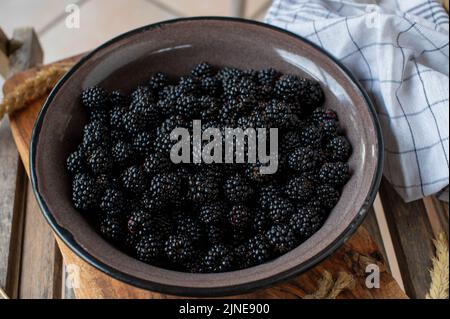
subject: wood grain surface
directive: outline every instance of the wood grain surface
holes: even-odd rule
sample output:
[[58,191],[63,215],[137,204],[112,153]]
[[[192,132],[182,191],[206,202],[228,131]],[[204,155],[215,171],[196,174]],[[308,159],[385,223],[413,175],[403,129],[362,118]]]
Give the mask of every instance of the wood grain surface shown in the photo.
[[[289,281],[249,294],[238,296],[242,298],[301,298],[306,294],[313,293],[317,288],[317,284],[322,275],[323,270],[328,270],[336,278],[339,272],[345,271],[354,277],[355,281],[353,288],[343,291],[338,298],[407,298],[390,274],[383,260],[382,254],[364,227],[360,227],[352,238],[334,254],[313,269],[302,275]],[[173,297],[143,290],[130,286],[114,279],[97,270],[79,258],[72,252],[58,239],[57,241],[66,265],[79,269],[79,287],[74,289],[77,298],[173,298]],[[33,124],[44,100],[43,98],[10,116],[12,133],[20,155],[28,173],[29,159],[29,145]],[[381,271],[381,278],[380,289],[368,289],[365,285],[365,269],[368,263],[373,263],[378,265]],[[17,85],[35,73],[37,69],[33,69],[16,75],[8,80],[4,86],[4,92],[8,93]],[[54,247],[50,245],[46,258],[55,258]],[[44,273],[54,272],[54,269],[46,269]]]

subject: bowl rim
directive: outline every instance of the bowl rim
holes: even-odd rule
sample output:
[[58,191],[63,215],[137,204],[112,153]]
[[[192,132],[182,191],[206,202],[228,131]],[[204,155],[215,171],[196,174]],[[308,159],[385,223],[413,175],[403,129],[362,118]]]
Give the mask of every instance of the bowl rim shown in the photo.
[[[309,40],[290,31],[262,22],[240,18],[212,16],[199,16],[195,17],[180,18],[162,21],[131,30],[117,36],[105,42],[82,57],[56,84],[45,101],[38,115],[32,131],[29,156],[30,176],[33,190],[43,215],[53,230],[66,246],[85,262],[104,273],[127,284],[150,291],[179,296],[206,297],[216,297],[247,293],[291,278],[310,269],[328,257],[346,242],[361,224],[366,216],[376,196],[382,177],[384,153],[384,143],[379,120],[374,106],[366,91],[351,71],[331,54]],[[70,78],[72,74],[96,53],[118,41],[135,34],[179,22],[194,21],[214,21],[235,22],[250,24],[280,32],[291,37],[295,40],[304,42],[322,53],[334,62],[350,79],[362,95],[368,107],[378,144],[377,148],[378,158],[369,192],[357,215],[342,233],[330,244],[312,258],[281,273],[262,279],[232,286],[212,288],[198,288],[167,285],[150,281],[125,273],[102,262],[87,252],[75,241],[70,232],[57,223],[40,193],[37,181],[36,166],[36,150],[43,121],[48,108],[56,94],[64,83]]]

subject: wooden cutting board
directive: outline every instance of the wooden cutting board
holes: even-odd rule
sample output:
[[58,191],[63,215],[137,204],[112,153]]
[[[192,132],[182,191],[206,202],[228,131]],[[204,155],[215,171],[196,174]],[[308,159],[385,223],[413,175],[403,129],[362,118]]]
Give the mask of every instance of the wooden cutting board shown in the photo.
[[[309,271],[297,277],[279,284],[251,293],[234,297],[245,298],[301,298],[316,291],[324,270],[329,271],[335,280],[340,272],[346,272],[354,278],[354,284],[340,293],[338,298],[408,298],[388,271],[380,251],[364,227],[359,227],[355,234],[339,249],[330,257]],[[78,288],[73,288],[77,298],[173,298],[176,296],[165,295],[136,288],[112,278],[85,262],[72,252],[60,239],[56,238],[66,265],[75,265],[79,268]],[[29,176],[29,146],[33,127],[36,117],[46,97],[43,97],[10,116],[11,130],[21,158]],[[14,88],[28,78],[34,76],[37,71],[48,66],[44,66],[16,74],[5,82],[3,89],[5,95],[14,90]],[[380,288],[367,288],[365,284],[366,278],[365,270],[368,264],[377,264],[380,270]],[[65,62],[76,61],[78,57],[65,60]]]

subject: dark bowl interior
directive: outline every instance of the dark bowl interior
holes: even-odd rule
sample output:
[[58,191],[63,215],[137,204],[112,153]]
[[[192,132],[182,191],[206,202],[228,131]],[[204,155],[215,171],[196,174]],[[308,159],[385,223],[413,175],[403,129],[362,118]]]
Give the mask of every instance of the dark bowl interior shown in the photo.
[[[380,131],[374,111],[366,95],[348,73],[320,49],[288,32],[258,23],[235,19],[215,18],[197,18],[169,21],[132,31],[109,42],[89,54],[68,73],[52,92],[40,115],[34,131],[31,148],[31,170],[35,192],[45,216],[55,231],[71,249],[94,266],[116,278],[144,288],[172,294],[205,296],[224,295],[245,292],[286,278],[309,268],[330,254],[349,237],[362,220],[375,195],[381,173],[382,155]],[[284,73],[291,73],[315,78],[321,82],[326,91],[327,105],[337,111],[342,126],[353,147],[353,154],[349,162],[352,173],[352,177],[345,187],[341,199],[322,228],[304,243],[292,251],[268,263],[244,270],[215,274],[190,274],[167,270],[148,265],[128,256],[108,243],[92,228],[88,222],[71,204],[70,179],[65,169],[65,158],[81,140],[82,128],[86,121],[86,115],[79,101],[80,92],[90,86],[101,85],[109,89],[120,89],[127,91],[149,79],[154,72],[161,71],[176,77],[185,74],[199,61],[207,61],[215,65],[259,69],[272,67]]]

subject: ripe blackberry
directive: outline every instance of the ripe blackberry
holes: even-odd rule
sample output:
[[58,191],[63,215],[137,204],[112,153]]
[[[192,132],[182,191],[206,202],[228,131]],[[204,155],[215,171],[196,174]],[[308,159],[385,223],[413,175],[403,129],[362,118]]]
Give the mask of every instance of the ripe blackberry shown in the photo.
[[284,75],[280,77],[277,81],[275,85],[275,92],[279,98],[285,101],[289,102],[293,102],[298,101],[301,93],[304,88],[304,84],[302,79],[297,76],[288,74],[289,75]]
[[148,86],[138,86],[131,94],[131,103],[130,108],[131,108],[138,107],[136,108],[144,107],[148,107],[153,100],[153,94],[151,90]]
[[304,85],[303,89],[301,92],[300,100],[308,109],[313,110],[323,105],[325,97],[322,89],[320,83],[314,80],[307,79],[303,79]]
[[332,209],[337,203],[339,201],[340,195],[339,191],[328,185],[319,185],[316,189],[315,199],[320,203],[321,207],[323,207],[327,209]]
[[192,118],[196,115],[197,115],[200,110],[200,107],[198,99],[194,96],[192,95],[182,94],[180,97],[179,96],[175,105],[175,113],[183,117],[188,118]]
[[289,180],[286,185],[285,190],[286,195],[291,199],[295,201],[304,201],[310,198],[313,194],[315,190],[315,186],[313,182],[309,179],[303,176],[295,177]]
[[103,147],[98,147],[91,152],[87,158],[87,163],[92,173],[95,175],[103,174],[108,172],[112,169],[113,165],[110,152],[105,148]]
[[225,96],[229,99],[233,99],[239,97],[246,99],[250,98],[255,96],[257,92],[257,85],[253,80],[248,77],[230,77],[223,82],[223,88]]
[[[221,106],[218,101],[218,100],[212,97],[208,96],[204,96],[199,99],[199,102],[201,106],[200,118],[202,119],[202,126],[206,125],[206,128],[216,128],[218,127],[218,123],[216,119],[219,113]],[[212,125],[208,125],[208,123],[214,124]]]
[[226,196],[227,200],[233,203],[241,203],[246,201],[252,195],[253,191],[251,187],[244,178],[239,175],[234,175],[229,178],[225,182],[223,187],[225,196]]
[[248,242],[248,252],[249,252],[248,256],[252,265],[257,265],[261,264],[265,262],[270,258],[271,254],[271,249],[270,245],[264,235],[259,234],[251,238]]
[[202,62],[194,67],[191,72],[192,76],[197,77],[210,77],[214,76],[214,70],[213,66],[206,62]]
[[288,225],[282,224],[278,224],[270,227],[270,228],[265,235],[274,252],[283,254],[293,249],[297,244],[295,236],[293,232]]
[[127,225],[128,232],[132,234],[138,234],[138,233],[142,228],[145,222],[150,219],[151,216],[148,211],[145,210],[141,208],[138,208],[131,213],[131,215],[128,220]]
[[110,120],[109,124],[112,129],[123,129],[124,127],[124,116],[127,112],[127,109],[121,106],[116,106],[111,109],[109,115],[109,120]]
[[209,243],[214,245],[215,244],[223,243],[225,240],[225,231],[223,225],[206,225],[205,228],[206,236],[208,240]]
[[105,125],[108,125],[110,121],[108,109],[94,109],[89,112],[89,119],[91,122],[94,121],[98,121]]
[[349,157],[351,152],[351,148],[350,144],[344,136],[339,136],[332,139],[327,143],[326,147],[328,154],[328,158],[333,161],[339,161],[343,162],[348,160]]
[[274,200],[280,196],[279,187],[278,188],[276,184],[271,184],[261,188],[259,191],[259,195],[258,202],[262,209],[266,210],[269,208],[269,204],[274,201]]
[[312,236],[322,225],[323,219],[321,210],[315,207],[300,207],[296,213],[292,215],[290,219],[289,224],[292,230],[302,239],[306,239]]
[[111,188],[119,188],[119,184],[117,179],[116,177],[109,174],[100,174],[95,178],[98,191],[100,193],[104,192],[106,189]]
[[125,204],[125,199],[122,192],[117,189],[110,188],[106,190],[100,200],[100,208],[103,212],[105,214],[111,217],[118,217],[124,214]]
[[181,77],[179,81],[177,86],[179,91],[183,94],[187,95],[194,94],[198,93],[200,86],[199,80],[197,78],[190,76],[184,76],[186,77]]
[[152,154],[149,154],[146,158],[144,162],[144,171],[149,175],[154,175],[159,173],[166,172],[170,169],[171,163],[168,157],[167,157],[160,153],[156,153]]
[[226,67],[221,69],[220,69],[216,75],[219,80],[224,81],[232,77],[239,77],[243,75],[243,71],[239,69],[230,67]]
[[197,244],[203,239],[204,235],[203,229],[197,220],[189,216],[186,216],[182,218],[175,221],[175,232],[176,234],[184,236],[189,239],[192,244]]
[[105,108],[107,107],[108,97],[108,92],[104,89],[100,87],[96,86],[83,90],[81,97],[82,102],[85,107],[90,110],[101,108]]
[[145,175],[141,167],[135,165],[131,166],[122,172],[121,177],[122,184],[125,189],[131,193],[142,193],[146,188],[147,184],[147,180]]
[[199,210],[199,220],[205,224],[208,225],[214,225],[220,223],[223,219],[225,214],[224,211],[224,203],[212,203],[202,206]]
[[178,175],[174,173],[169,173],[159,173],[153,176],[150,183],[150,191],[153,197],[161,200],[162,201],[169,202],[180,196],[180,180]]
[[144,131],[146,127],[147,123],[145,114],[143,112],[136,110],[131,110],[129,111],[123,115],[123,121],[124,127],[127,132],[132,135],[136,135],[139,133]]
[[150,212],[157,212],[166,207],[168,203],[164,202],[163,199],[158,196],[154,196],[153,192],[147,191],[142,195],[142,205]]
[[258,161],[255,163],[251,163],[247,165],[245,172],[246,176],[252,181],[258,183],[264,183],[270,181],[273,176],[269,174],[266,174],[260,170],[267,165],[263,164],[262,164]]
[[161,254],[163,246],[161,241],[159,237],[152,235],[147,235],[142,237],[136,245],[136,257],[140,260],[146,263],[151,263],[157,261]]
[[156,92],[158,92],[164,88],[169,82],[168,76],[161,72],[158,72],[150,78],[148,85],[148,87],[152,90]]
[[231,251],[224,245],[219,244],[211,247],[207,252],[204,258],[203,263],[204,268],[205,266],[205,271],[211,273],[224,272],[230,270],[232,266],[233,260],[233,255]]
[[189,176],[188,185],[189,183],[189,196],[192,201],[196,203],[207,203],[214,202],[218,198],[219,194],[219,186],[217,180],[213,177],[209,176],[205,174],[197,174],[193,176]]
[[113,145],[118,142],[121,141],[128,140],[128,134],[124,131],[120,129],[112,129],[110,132],[110,140]]
[[279,75],[279,74],[276,70],[272,68],[267,68],[269,69],[264,69],[259,71],[257,75],[258,82],[260,85],[267,86],[273,86]]
[[143,157],[147,156],[150,152],[153,145],[154,136],[149,132],[141,132],[136,135],[133,139],[132,144],[133,142],[133,148],[136,155]]
[[294,207],[293,205],[288,199],[280,197],[276,197],[269,203],[268,208],[268,213],[267,211],[269,218],[274,222],[272,223],[279,224],[285,222],[291,216],[294,211]]
[[340,187],[346,183],[349,177],[349,167],[347,163],[339,162],[333,163],[326,163],[321,167],[319,171],[318,176],[321,182],[333,186]]
[[83,132],[83,138],[82,147],[87,151],[91,151],[95,148],[99,146],[103,146],[108,143],[109,137],[109,133],[107,127],[99,121],[94,121],[85,125]]
[[240,204],[239,205],[235,205],[233,206],[228,214],[228,220],[230,224],[233,228],[242,229],[243,229],[247,226],[249,222],[251,217],[251,213],[249,209],[245,206]]
[[292,112],[289,106],[285,103],[275,100],[271,100],[267,105],[264,111],[267,117],[270,127],[277,128],[285,128],[291,126],[296,121],[295,116]]
[[218,80],[214,77],[205,77],[201,79],[200,85],[203,92],[210,96],[217,96],[220,92],[221,88],[221,84],[219,80]]
[[112,157],[115,163],[120,166],[124,166],[131,162],[133,158],[134,153],[132,145],[127,142],[121,140],[116,143],[113,145],[111,153],[112,153]]
[[162,239],[168,238],[172,231],[172,221],[165,215],[159,215],[156,213],[151,214],[147,212],[147,217],[137,229],[137,235],[141,237],[151,234],[157,236]]
[[288,164],[290,168],[298,172],[308,172],[313,170],[317,167],[318,161],[316,152],[312,149],[308,147],[299,147],[289,154],[288,159]]
[[266,230],[269,224],[269,219],[265,210],[260,209],[256,209],[254,213],[253,219],[251,225],[252,229],[257,233],[264,233]]
[[172,262],[176,264],[180,264],[186,262],[191,258],[194,251],[193,247],[191,243],[185,236],[179,235],[171,235],[165,243],[164,247],[165,253],[168,259]]
[[114,90],[109,96],[109,102],[110,106],[115,107],[126,107],[128,106],[130,101],[129,101],[128,97],[121,92],[122,91]]
[[314,148],[321,144],[322,138],[323,138],[322,131],[318,128],[314,126],[311,125],[306,127],[301,130],[300,135],[300,140],[302,145]]
[[333,120],[337,122],[338,122],[338,117],[335,111],[331,110],[332,109],[317,108],[312,112],[311,117],[310,117],[313,123],[317,126],[321,125],[324,121],[329,120]]
[[117,243],[121,242],[122,238],[124,237],[124,233],[122,227],[120,223],[117,219],[107,217],[102,219],[100,223],[100,233],[107,239],[115,243]]
[[67,157],[66,164],[67,170],[73,175],[74,175],[83,171],[84,171],[85,167],[85,155],[82,149],[79,148],[73,152]]
[[85,173],[79,173],[73,178],[72,187],[72,199],[74,206],[78,209],[85,211],[95,208],[97,204],[98,200],[98,194],[97,185],[95,179]]

